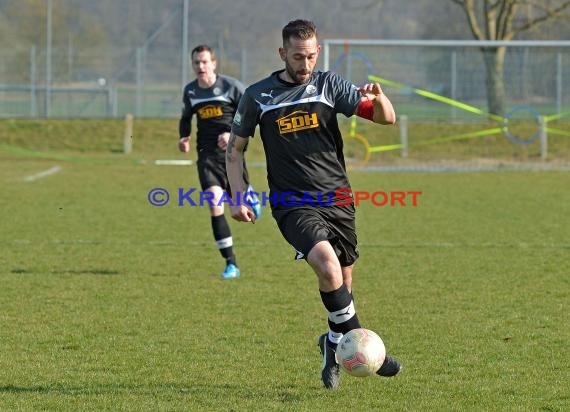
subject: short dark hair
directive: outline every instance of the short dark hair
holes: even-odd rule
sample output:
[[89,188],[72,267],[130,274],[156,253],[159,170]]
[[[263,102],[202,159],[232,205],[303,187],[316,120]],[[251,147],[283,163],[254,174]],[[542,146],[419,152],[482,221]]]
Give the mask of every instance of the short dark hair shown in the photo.
[[283,46],[287,43],[291,37],[294,37],[301,40],[305,40],[309,39],[313,37],[317,37],[317,30],[315,24],[311,21],[298,19],[296,20],[290,21],[287,25],[283,27],[282,32]]
[[211,60],[214,61],[216,60],[216,57],[214,52],[211,47],[205,44],[202,44],[197,46],[192,50],[191,55],[191,57],[193,57],[195,53],[200,53],[205,51],[210,52],[211,56]]

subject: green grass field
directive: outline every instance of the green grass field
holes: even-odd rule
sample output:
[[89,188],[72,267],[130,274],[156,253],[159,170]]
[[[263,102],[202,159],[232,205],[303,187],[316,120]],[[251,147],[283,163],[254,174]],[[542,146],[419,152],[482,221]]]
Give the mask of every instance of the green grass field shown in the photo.
[[[223,263],[214,246],[206,207],[176,206],[176,189],[198,187],[196,167],[153,166],[151,159],[186,157],[176,152],[177,122],[150,121],[135,124],[134,153],[122,156],[121,124],[99,121],[44,122],[40,121],[0,121],[0,202],[2,213],[0,224],[0,410],[312,411],[316,410],[361,411],[493,410],[560,411],[569,410],[570,279],[568,275],[570,182],[568,172],[396,173],[349,172],[354,191],[422,191],[416,207],[377,207],[369,203],[358,206],[357,223],[361,256],[355,268],[354,292],[359,316],[364,325],[382,335],[389,352],[403,361],[404,371],[395,379],[344,377],[339,391],[325,391],[320,381],[320,358],[315,340],[326,328],[326,314],[319,297],[316,278],[306,263],[293,261],[294,252],[281,237],[267,207],[256,225],[231,222],[242,277],[228,282],[218,279]],[[152,207],[147,200],[149,190],[163,186],[174,197],[166,207]],[[267,189],[264,168],[250,168],[256,189]],[[30,182],[25,178],[56,166],[60,172]],[[249,156],[259,161],[260,141],[253,141]]]

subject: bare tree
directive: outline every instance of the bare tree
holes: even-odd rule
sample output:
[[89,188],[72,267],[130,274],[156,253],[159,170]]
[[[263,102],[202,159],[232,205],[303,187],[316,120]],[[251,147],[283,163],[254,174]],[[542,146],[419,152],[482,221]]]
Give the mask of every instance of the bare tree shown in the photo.
[[[544,23],[558,19],[569,19],[570,15],[566,12],[570,7],[569,0],[473,0],[450,0],[462,8],[467,18],[473,37],[479,40],[513,40],[519,35]],[[504,46],[490,48],[482,48],[486,73],[486,87],[489,112],[502,115],[505,109],[505,91],[503,79],[503,73],[506,50]]]

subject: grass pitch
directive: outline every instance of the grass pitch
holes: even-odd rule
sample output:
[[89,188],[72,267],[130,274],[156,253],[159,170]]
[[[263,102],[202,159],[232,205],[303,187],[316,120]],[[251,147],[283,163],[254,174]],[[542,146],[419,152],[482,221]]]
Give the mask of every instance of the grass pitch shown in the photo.
[[[358,207],[357,224],[361,255],[355,269],[354,292],[360,320],[383,337],[389,352],[403,361],[404,370],[396,379],[354,378],[344,374],[340,391],[322,389],[317,338],[326,328],[326,314],[318,296],[316,277],[305,262],[293,262],[293,251],[282,238],[268,210],[256,225],[231,222],[242,278],[226,282],[218,278],[224,264],[213,244],[207,208],[176,205],[173,199],[164,207],[152,207],[146,198],[151,188],[162,187],[175,196],[178,188],[198,187],[195,167],[156,167],[149,161],[158,157],[183,158],[175,152],[176,126],[158,128],[150,121],[143,131],[148,135],[129,158],[120,154],[121,140],[88,128],[85,135],[8,141],[29,152],[0,151],[1,220],[0,225],[0,333],[0,410],[341,410],[567,410],[570,406],[568,361],[570,282],[568,267],[570,214],[567,172],[446,173],[379,173],[351,171],[353,190],[422,191],[417,206],[377,207],[366,201]],[[250,168],[256,189],[266,190],[265,170]],[[57,166],[60,172],[28,182],[25,178]],[[44,153],[33,158],[30,148]],[[260,151],[253,143],[251,153]]]

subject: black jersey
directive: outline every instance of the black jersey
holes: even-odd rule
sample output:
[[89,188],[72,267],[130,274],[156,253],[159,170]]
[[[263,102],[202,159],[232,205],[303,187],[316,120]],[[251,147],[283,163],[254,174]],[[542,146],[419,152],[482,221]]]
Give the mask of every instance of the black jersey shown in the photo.
[[[337,120],[337,114],[341,113],[348,117],[353,115],[362,96],[354,85],[332,72],[315,71],[308,83],[300,84],[288,83],[280,79],[279,71],[247,88],[241,100],[232,125],[232,132],[238,136],[247,137],[252,136],[258,123],[266,156],[269,187],[272,193],[272,199],[287,192],[289,199],[310,199],[321,204],[324,196],[329,200],[329,194],[343,188],[350,188],[343,153],[343,142]],[[276,202],[272,200],[272,205],[276,206]]]
[[217,145],[219,134],[230,131],[231,123],[245,88],[241,82],[229,76],[217,75],[215,83],[210,88],[201,88],[196,79],[185,86],[183,93],[183,100],[184,106],[179,126],[180,137],[189,136],[191,131],[191,120],[194,112],[197,116],[197,133],[196,143],[198,152],[213,153],[223,152]]

